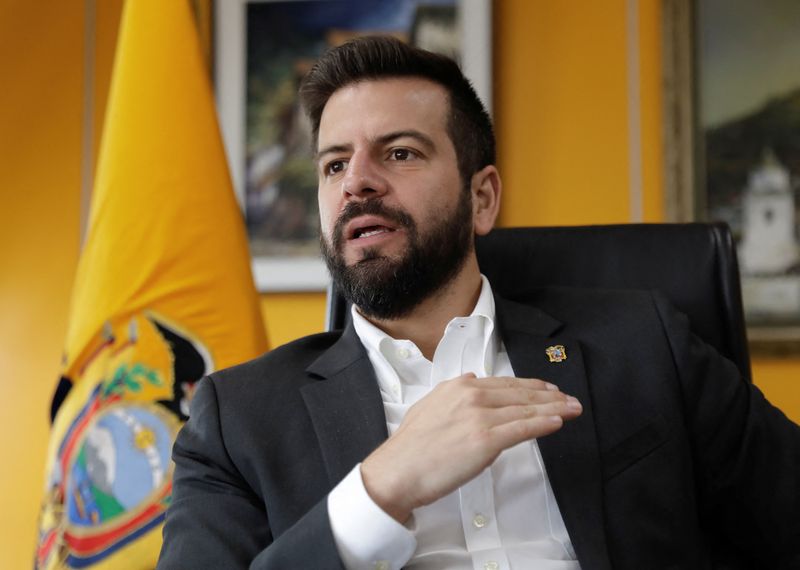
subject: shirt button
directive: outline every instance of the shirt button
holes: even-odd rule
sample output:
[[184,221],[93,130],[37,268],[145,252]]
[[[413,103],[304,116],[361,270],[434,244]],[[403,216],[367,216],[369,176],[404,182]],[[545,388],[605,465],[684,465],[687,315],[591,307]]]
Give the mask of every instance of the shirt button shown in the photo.
[[411,354],[409,350],[405,348],[399,348],[397,352],[397,356],[402,359],[406,359],[409,358],[410,354]]
[[474,516],[472,521],[475,528],[480,529],[484,528],[488,524],[488,519],[480,513]]
[[498,570],[500,569],[500,565],[495,561],[489,561],[484,564],[484,569],[487,570]]
[[374,570],[390,570],[389,562],[385,560],[380,560],[375,562],[374,566]]

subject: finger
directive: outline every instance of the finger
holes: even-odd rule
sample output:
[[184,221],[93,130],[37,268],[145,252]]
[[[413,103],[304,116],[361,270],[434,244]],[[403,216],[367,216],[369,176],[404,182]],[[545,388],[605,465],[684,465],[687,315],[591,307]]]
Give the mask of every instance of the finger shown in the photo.
[[582,413],[582,407],[578,400],[571,397],[569,397],[562,401],[556,401],[540,404],[507,406],[491,410],[485,413],[484,417],[491,426],[495,426],[536,417],[559,416],[566,420],[573,419]]
[[548,435],[560,429],[564,423],[564,419],[559,415],[547,415],[521,419],[498,425],[489,430],[490,437],[494,440],[494,445],[503,450],[510,448],[520,443]]
[[504,377],[486,377],[475,379],[474,384],[490,389],[517,388],[522,388],[540,390],[559,391],[559,388],[553,384],[540,379],[530,378]]
[[513,388],[493,389],[488,389],[476,388],[479,392],[474,398],[476,402],[484,407],[500,407],[520,405],[541,404],[552,402],[564,402],[570,397],[559,391],[555,391],[544,389],[535,389],[520,387],[511,387]]

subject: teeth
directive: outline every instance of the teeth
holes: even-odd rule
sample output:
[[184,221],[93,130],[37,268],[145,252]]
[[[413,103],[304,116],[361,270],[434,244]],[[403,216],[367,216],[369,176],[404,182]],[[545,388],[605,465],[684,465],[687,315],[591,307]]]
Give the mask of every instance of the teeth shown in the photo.
[[371,230],[363,232],[359,236],[359,238],[364,238],[383,233],[386,233],[388,230],[384,228],[380,228]]

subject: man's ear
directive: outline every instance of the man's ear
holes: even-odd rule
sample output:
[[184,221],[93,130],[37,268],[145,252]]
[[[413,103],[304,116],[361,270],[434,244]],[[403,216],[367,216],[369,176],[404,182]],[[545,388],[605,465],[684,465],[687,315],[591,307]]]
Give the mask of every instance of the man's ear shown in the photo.
[[492,229],[499,211],[502,184],[498,170],[494,165],[488,165],[474,174],[471,180],[471,187],[473,207],[473,222],[475,235],[485,235]]

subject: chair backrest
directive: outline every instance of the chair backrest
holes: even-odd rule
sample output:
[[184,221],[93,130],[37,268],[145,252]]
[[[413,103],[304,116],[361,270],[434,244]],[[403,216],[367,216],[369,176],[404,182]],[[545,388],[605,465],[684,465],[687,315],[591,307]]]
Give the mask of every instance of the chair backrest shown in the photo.
[[[487,276],[496,292],[512,300],[534,287],[561,286],[595,288],[658,289],[681,311],[689,317],[693,332],[735,363],[746,380],[751,380],[751,372],[735,247],[729,228],[724,224],[641,224],[565,227],[514,228],[496,229],[475,243],[481,271]],[[328,330],[343,328],[350,317],[348,304],[336,291],[334,283],[328,294]]]

